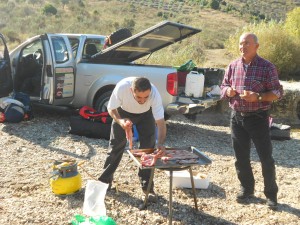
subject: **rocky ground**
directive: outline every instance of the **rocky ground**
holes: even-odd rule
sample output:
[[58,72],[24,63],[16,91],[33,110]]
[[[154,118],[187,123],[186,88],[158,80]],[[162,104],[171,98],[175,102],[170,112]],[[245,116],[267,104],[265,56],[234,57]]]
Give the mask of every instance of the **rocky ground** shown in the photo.
[[[25,224],[54,225],[62,225],[69,224],[76,214],[82,214],[85,186],[87,181],[99,176],[107,151],[108,141],[103,139],[93,139],[68,134],[69,125],[68,116],[41,112],[37,112],[33,120],[16,124],[0,124],[0,141],[1,145],[0,166],[0,224],[11,225]],[[232,224],[300,224],[300,194],[299,190],[300,174],[300,130],[294,130],[291,135],[293,139],[285,141],[273,141],[278,183],[280,189],[278,197],[279,205],[277,210],[271,210],[265,204],[260,164],[254,148],[252,154],[252,164],[256,180],[255,198],[246,204],[239,204],[234,200],[239,188],[234,167],[234,160],[230,140],[230,131],[225,119],[217,115],[208,120],[199,117],[192,122],[181,116],[173,117],[168,124],[168,133],[166,145],[170,147],[195,146],[212,159],[213,163],[207,166],[193,167],[193,171],[208,175],[210,179],[209,188],[196,191],[199,210],[195,211],[192,193],[190,189],[173,188],[173,225]],[[119,182],[119,192],[111,191],[107,193],[105,200],[107,215],[111,217],[120,225],[149,225],[168,224],[168,211],[169,181],[164,171],[156,170],[154,180],[156,185],[155,190],[159,197],[157,203],[151,203],[146,210],[139,210],[142,192],[139,185],[136,165],[125,155],[116,174],[116,178]],[[57,196],[53,194],[49,182],[54,160],[65,159],[69,158],[85,162],[79,170],[83,180],[82,190],[76,194],[68,196]],[[120,168],[125,168],[122,174]]]

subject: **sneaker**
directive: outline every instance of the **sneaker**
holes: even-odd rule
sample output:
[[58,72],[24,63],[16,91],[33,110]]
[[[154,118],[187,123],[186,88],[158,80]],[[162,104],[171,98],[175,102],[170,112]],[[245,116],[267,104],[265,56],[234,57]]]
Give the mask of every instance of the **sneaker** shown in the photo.
[[275,199],[267,198],[266,204],[268,207],[273,209],[277,207],[277,199]]
[[242,191],[236,196],[236,200],[239,201],[247,200],[248,199],[254,197],[254,196],[253,192]]
[[[150,191],[149,195],[148,193],[148,197],[147,201],[149,202],[156,203],[157,201],[157,195],[153,192],[155,191]],[[146,196],[146,192],[148,191],[144,190],[143,191],[144,195],[142,197],[143,202],[144,201]]]

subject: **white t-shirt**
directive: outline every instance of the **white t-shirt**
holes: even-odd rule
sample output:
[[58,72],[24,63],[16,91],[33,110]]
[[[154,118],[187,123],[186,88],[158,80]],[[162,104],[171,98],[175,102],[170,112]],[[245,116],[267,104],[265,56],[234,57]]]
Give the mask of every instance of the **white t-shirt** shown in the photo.
[[161,97],[156,87],[151,83],[151,91],[149,97],[144,104],[140,104],[135,100],[130,88],[133,81],[136,77],[129,77],[122,80],[118,83],[114,89],[109,101],[107,108],[110,110],[116,109],[120,107],[124,110],[130,113],[140,114],[148,111],[152,106],[152,112],[155,120],[164,119],[164,111]]

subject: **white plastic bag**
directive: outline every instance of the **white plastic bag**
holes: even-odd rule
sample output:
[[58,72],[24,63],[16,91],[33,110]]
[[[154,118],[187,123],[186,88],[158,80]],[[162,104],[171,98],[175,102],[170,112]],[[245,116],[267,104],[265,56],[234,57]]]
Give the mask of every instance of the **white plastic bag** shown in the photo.
[[215,85],[211,86],[211,91],[207,93],[208,96],[215,95],[221,95],[221,90],[219,86],[218,85]]
[[108,186],[108,184],[98,181],[92,180],[88,180],[86,185],[84,201],[83,208],[83,214],[84,214],[88,216],[106,216],[106,209],[105,205],[104,200]]

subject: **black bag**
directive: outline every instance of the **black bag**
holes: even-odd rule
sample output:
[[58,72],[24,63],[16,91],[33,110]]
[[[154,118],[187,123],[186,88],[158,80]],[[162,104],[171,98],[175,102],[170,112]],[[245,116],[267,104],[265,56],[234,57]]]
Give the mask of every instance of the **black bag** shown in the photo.
[[291,139],[290,135],[291,127],[289,125],[285,125],[281,124],[272,123],[270,129],[270,133],[272,141],[273,140],[289,140]]
[[85,119],[80,116],[71,116],[70,119],[70,128],[69,133],[72,134],[89,137],[92,138],[103,138],[108,140],[110,139],[111,123],[102,123],[101,121]]

